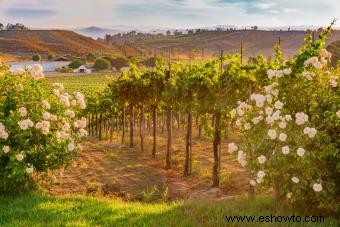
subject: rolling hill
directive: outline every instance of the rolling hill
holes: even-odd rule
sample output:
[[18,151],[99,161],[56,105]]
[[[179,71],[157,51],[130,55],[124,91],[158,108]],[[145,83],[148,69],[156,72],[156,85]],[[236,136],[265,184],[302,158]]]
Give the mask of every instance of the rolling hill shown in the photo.
[[50,53],[57,55],[63,55],[80,56],[92,52],[96,53],[100,52],[102,53],[119,54],[120,52],[116,46],[112,45],[110,46],[96,40],[83,36],[71,31],[59,30],[28,30],[26,31],[0,31],[0,54],[4,57],[9,56],[12,58],[18,57],[19,58],[30,58],[34,53],[38,53],[45,57]]
[[[206,32],[191,34],[172,36],[167,36],[157,39],[153,39],[137,40],[131,44],[150,52],[148,53],[155,53],[168,52],[169,49],[176,49],[178,53],[188,54],[190,50],[194,50],[195,49],[201,52],[203,48],[205,54],[216,55],[222,48],[226,54],[239,52],[241,41],[243,44],[243,52],[245,57],[256,56],[254,55],[262,54],[265,56],[272,56],[273,51],[273,47],[280,37],[284,56],[289,57],[297,53],[298,49],[303,45],[304,37],[307,36],[307,32],[303,31],[282,31],[240,30],[238,31],[212,32]],[[328,39],[328,44],[337,40],[340,40],[340,30],[334,30]]]

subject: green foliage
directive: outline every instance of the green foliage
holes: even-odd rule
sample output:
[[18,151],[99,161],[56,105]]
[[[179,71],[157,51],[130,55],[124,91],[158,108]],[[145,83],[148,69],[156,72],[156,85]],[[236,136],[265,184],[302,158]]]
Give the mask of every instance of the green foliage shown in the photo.
[[[122,109],[128,105],[139,107],[143,106],[148,110],[156,108],[160,111],[170,108],[183,113],[191,112],[199,117],[199,122],[210,138],[219,138],[218,131],[212,121],[216,115],[221,116],[222,127],[226,129],[233,128],[233,119],[242,136],[239,144],[247,155],[238,159],[243,166],[246,160],[253,179],[257,181],[256,174],[263,169],[266,174],[264,183],[260,182],[259,190],[264,191],[273,187],[279,201],[286,201],[287,193],[292,192],[293,196],[288,201],[293,204],[298,204],[312,209],[318,207],[329,207],[334,208],[334,203],[338,200],[339,188],[335,181],[339,170],[339,140],[337,136],[339,125],[338,111],[340,108],[338,87],[329,85],[339,80],[339,69],[332,69],[327,66],[329,55],[322,48],[331,29],[330,27],[320,33],[320,38],[313,43],[309,37],[298,55],[286,62],[283,61],[282,51],[278,45],[274,49],[274,58],[270,61],[266,61],[263,56],[254,57],[246,64],[241,64],[241,59],[239,55],[229,55],[210,61],[197,64],[168,63],[163,59],[157,59],[154,68],[145,68],[134,65],[126,72],[122,72],[118,79],[112,78],[104,92],[93,92],[88,96],[89,104],[87,109],[88,113],[101,114],[108,117],[114,113],[121,113]],[[312,141],[303,133],[304,127],[294,125],[294,121],[283,120],[288,115],[294,117],[297,112],[303,112],[309,116],[309,122],[306,126],[317,129],[317,136]],[[268,139],[268,129],[275,129],[277,134],[286,133],[288,139],[283,141],[277,139],[273,141]],[[302,182],[298,185],[291,185],[292,174],[298,174]],[[291,146],[291,155],[282,156],[282,148],[285,144]],[[296,157],[296,150],[301,146],[307,151],[305,157]],[[321,193],[313,191],[312,186],[317,183],[322,183],[323,189]],[[259,106],[253,102],[259,97],[266,100],[265,105]],[[262,155],[267,156],[267,162],[263,165],[258,163],[258,158]],[[273,114],[265,108],[270,108],[276,113],[274,123],[269,123]],[[275,106],[277,101],[284,103],[284,108]],[[287,127],[278,125],[283,121],[287,121]],[[306,73],[313,75],[311,80],[306,77]],[[220,141],[214,141],[215,146]]]
[[111,64],[108,60],[104,59],[96,59],[94,64],[94,68],[96,71],[100,71],[109,69],[111,68]]
[[32,56],[32,60],[35,61],[41,61],[41,56],[39,54],[35,54]]
[[72,73],[73,71],[73,69],[68,67],[63,67],[61,68],[57,68],[56,71],[62,73]]
[[94,62],[96,60],[96,56],[92,53],[88,53],[86,56],[86,60],[89,62]]
[[[0,193],[21,193],[31,188],[33,184],[32,173],[44,173],[50,170],[56,169],[70,163],[72,159],[76,154],[76,146],[79,140],[78,132],[87,133],[81,129],[70,128],[76,120],[75,116],[78,111],[85,108],[85,103],[81,94],[77,94],[77,98],[70,95],[60,94],[61,90],[60,85],[56,85],[52,93],[52,88],[44,82],[41,66],[35,65],[30,72],[26,71],[20,72],[16,74],[10,72],[6,66],[0,64],[0,179]],[[70,98],[74,100],[76,106],[70,107]]]
[[80,59],[75,59],[67,66],[72,69],[76,69],[83,65],[84,63],[85,62]]
[[295,72],[300,73],[303,68],[303,65],[306,60],[313,56],[318,56],[321,48],[325,46],[328,37],[331,32],[333,27],[335,23],[334,19],[331,24],[325,29],[320,32],[319,37],[314,43],[313,40],[313,34],[311,34],[305,38],[304,42],[304,46],[301,49],[299,54],[293,59],[291,63],[293,67],[292,66],[292,70],[295,74]]
[[[114,200],[102,198],[82,197],[84,196],[56,198],[38,195],[29,195],[17,198],[7,197],[0,197],[0,225],[5,227],[16,226],[44,226],[48,225],[53,226],[159,226],[185,226],[189,227],[202,226],[228,226],[225,216],[242,215],[255,215],[259,216],[274,215],[302,215],[312,215],[297,212],[286,207],[282,204],[278,204],[268,197],[250,198],[239,197],[218,201],[193,201],[168,203],[148,204],[136,202],[124,202],[120,200]],[[303,223],[307,226],[318,226],[323,225],[332,227],[339,225],[339,220],[331,217],[325,217],[325,222],[321,223]],[[261,226],[287,226],[287,223],[281,222],[272,223],[261,223]],[[288,226],[301,226],[301,223],[296,223],[290,222]],[[259,223],[247,223],[247,226],[259,226]],[[233,225],[241,224],[235,222],[228,224]]]
[[54,60],[52,59],[56,56],[54,54],[50,53],[48,55],[48,60]]
[[121,68],[124,67],[129,66],[129,60],[127,58],[123,57],[117,57],[119,58],[112,59],[111,63],[112,67],[115,67],[119,72]]
[[[330,55],[322,48],[326,41],[330,28],[320,33],[320,39],[303,47],[301,52],[286,64],[276,60],[272,61],[268,66],[267,78],[262,78],[261,83],[251,97],[251,101],[245,99],[230,113],[235,118],[235,123],[242,135],[238,157],[240,163],[247,166],[252,172],[252,184],[257,184],[258,188],[262,190],[273,188],[278,200],[287,200],[293,204],[310,210],[318,208],[332,210],[336,209],[339,192],[339,186],[336,179],[339,172],[338,164],[340,159],[339,153],[340,141],[336,133],[339,129],[340,123],[339,116],[339,92],[337,84],[340,75],[338,69],[330,69],[327,65]],[[257,175],[262,171],[266,174],[263,178]],[[301,116],[308,118],[301,122]]]

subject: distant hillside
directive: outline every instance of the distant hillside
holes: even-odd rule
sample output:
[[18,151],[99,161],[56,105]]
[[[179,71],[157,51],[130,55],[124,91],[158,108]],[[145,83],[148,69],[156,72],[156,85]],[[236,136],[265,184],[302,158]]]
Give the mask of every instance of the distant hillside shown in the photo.
[[334,67],[339,60],[340,62],[340,40],[333,42],[326,48],[332,53],[332,64]]
[[[298,50],[303,44],[304,37],[307,36],[307,32],[303,31],[266,31],[243,30],[239,31],[209,32],[172,36],[167,36],[157,39],[153,39],[137,40],[131,44],[147,51],[147,53],[152,54],[164,52],[168,52],[169,48],[174,49],[181,54],[188,54],[190,50],[198,50],[199,52],[198,56],[200,56],[203,49],[205,54],[216,55],[222,48],[226,54],[231,53],[236,53],[240,51],[240,44],[243,43],[243,48],[244,56],[247,57],[262,54],[265,56],[272,56],[273,51],[273,47],[280,37],[284,56],[289,57],[297,53]],[[336,30],[330,35],[328,43],[330,43],[340,39],[340,31]]]
[[0,55],[8,56],[29,57],[34,53],[38,53],[46,57],[48,53],[52,53],[56,55],[67,55],[78,56],[93,52],[97,53],[100,52],[104,53],[106,52],[114,54],[120,52],[117,47],[105,45],[101,42],[83,36],[71,31],[57,30],[30,30],[26,31],[0,31]]
[[75,32],[82,35],[94,38],[94,39],[101,38],[105,37],[106,34],[116,34],[121,32],[119,30],[109,29],[102,28],[94,26],[92,26],[90,27],[78,29],[74,29],[74,33]]
[[158,33],[166,33],[167,30],[175,30],[173,29],[157,26],[139,26],[119,25],[114,25],[116,26],[112,26],[109,28],[93,26],[82,28],[73,29],[73,31],[78,33],[82,35],[91,37],[95,39],[100,38],[104,38],[106,34],[115,35],[113,34],[123,33],[127,33],[133,31],[145,33],[157,34]]

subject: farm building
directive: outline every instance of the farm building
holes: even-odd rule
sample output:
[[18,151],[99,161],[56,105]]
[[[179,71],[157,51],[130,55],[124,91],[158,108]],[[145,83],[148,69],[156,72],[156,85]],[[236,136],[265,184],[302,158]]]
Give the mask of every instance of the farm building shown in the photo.
[[92,73],[92,68],[88,66],[84,65],[81,66],[76,69],[75,68],[73,72],[78,73]]

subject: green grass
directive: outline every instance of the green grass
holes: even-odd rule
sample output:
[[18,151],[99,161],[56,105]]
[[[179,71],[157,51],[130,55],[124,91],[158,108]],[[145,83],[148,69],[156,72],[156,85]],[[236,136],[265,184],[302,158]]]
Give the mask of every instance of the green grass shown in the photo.
[[66,74],[61,74],[60,76],[54,77],[48,77],[48,79],[52,82],[63,83],[65,88],[65,91],[70,92],[78,91],[82,92],[86,94],[96,91],[100,92],[101,91],[105,88],[109,80],[109,77],[113,75],[111,74],[110,76],[107,72],[106,74],[100,73],[95,73],[91,74],[82,74],[74,76],[72,75],[70,76]]
[[[288,211],[281,213],[278,211],[283,209],[276,208],[274,202],[269,198],[260,198],[252,199],[240,197],[225,201],[187,202],[148,204],[121,201],[102,198],[86,197],[81,196],[74,197],[57,198],[34,194],[21,197],[0,197],[0,226],[109,226],[205,226],[303,226],[298,223],[263,223],[259,224],[241,223],[228,223],[225,217],[227,215],[288,215],[294,212]],[[326,218],[326,222],[316,225],[303,225],[306,226],[338,226],[340,221],[330,218]]]

